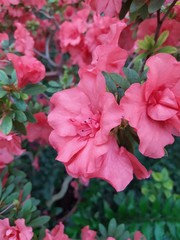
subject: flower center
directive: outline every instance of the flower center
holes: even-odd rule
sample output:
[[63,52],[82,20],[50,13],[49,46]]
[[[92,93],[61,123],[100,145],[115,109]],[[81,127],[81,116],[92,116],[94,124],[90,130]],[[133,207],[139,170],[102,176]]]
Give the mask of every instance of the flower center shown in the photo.
[[99,114],[93,114],[93,115],[89,117],[82,121],[80,121],[76,119],[71,119],[71,121],[76,128],[77,129],[77,133],[80,137],[85,138],[85,139],[94,137],[97,131],[99,130],[100,126],[99,121],[100,117]]

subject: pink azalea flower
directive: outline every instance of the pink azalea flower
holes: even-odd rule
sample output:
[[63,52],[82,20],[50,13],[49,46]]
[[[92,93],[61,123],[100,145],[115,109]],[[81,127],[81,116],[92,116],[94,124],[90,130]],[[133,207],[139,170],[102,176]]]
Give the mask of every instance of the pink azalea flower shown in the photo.
[[29,141],[32,142],[37,140],[38,141],[42,144],[47,144],[50,142],[48,141],[50,133],[52,129],[49,125],[47,121],[47,118],[44,112],[40,112],[35,114],[34,113],[35,120],[36,118],[36,123],[28,123],[27,127],[26,128],[27,132],[27,136],[26,136]]
[[64,226],[61,222],[57,225],[50,231],[47,229],[46,230],[46,234],[44,238],[42,239],[45,240],[69,240],[69,238],[64,232]]
[[134,235],[134,240],[146,240],[145,236],[139,231],[136,231]]
[[23,219],[17,219],[15,222],[15,226],[10,226],[9,224],[9,220],[10,219],[6,218],[2,220],[0,220],[0,233],[1,239],[6,240],[31,240],[33,236],[32,228],[25,225],[25,220]]
[[15,25],[17,28],[14,33],[15,43],[14,42],[16,51],[18,51],[25,54],[25,55],[32,56],[34,55],[33,49],[34,45],[34,41],[30,34],[30,33],[22,24],[17,22]]
[[128,153],[124,148],[119,148],[114,137],[109,132],[120,124],[121,114],[119,107],[115,100],[114,96],[106,91],[105,81],[101,74],[97,75],[83,70],[80,73],[81,80],[77,87],[59,92],[55,93],[51,99],[51,102],[54,106],[48,117],[49,124],[53,129],[49,139],[51,144],[58,152],[57,160],[63,162],[68,173],[74,177],[79,177],[83,179],[88,179],[96,177],[104,179],[110,183],[117,191],[123,190],[132,179],[133,177],[133,171],[140,179],[150,176],[147,171],[132,154]]
[[6,6],[9,6],[10,4],[14,5],[18,5],[20,2],[20,0],[0,0],[0,4],[2,4]]
[[91,64],[96,67],[97,70],[101,72],[102,71],[118,73],[122,73],[122,69],[124,65],[127,58],[127,51],[116,46],[112,45],[108,45],[104,44],[105,45],[100,45],[96,47],[96,48],[93,52],[93,57],[92,62]]
[[5,135],[1,132],[0,133],[0,168],[4,168],[5,166],[13,161],[14,157],[14,155],[18,156],[22,154],[24,151],[21,147],[21,141],[20,137],[16,136],[15,134],[11,134]]
[[94,231],[90,229],[89,230],[89,226],[84,226],[86,227],[82,228],[81,233],[81,240],[96,240],[96,235],[97,235],[96,231]]
[[10,53],[8,54],[7,55],[9,60],[12,61],[13,64],[16,71],[18,82],[18,88],[22,88],[31,83],[34,84],[35,84],[42,80],[45,76],[45,68],[43,64],[35,58],[30,56],[18,56],[14,54]]
[[39,9],[40,9],[44,6],[46,5],[46,0],[23,0],[23,4],[26,5],[35,7]]
[[170,55],[161,53],[150,57],[146,63],[149,68],[147,76],[147,81],[141,85],[138,83],[132,85],[126,92],[120,103],[121,107],[124,112],[124,116],[132,127],[136,129],[140,140],[140,144],[139,148],[142,154],[154,158],[159,158],[164,156],[164,147],[169,144],[173,143],[174,139],[171,134],[180,136],[180,74],[179,76],[180,63],[176,61],[176,59]]
[[87,4],[88,2],[94,11],[95,9],[98,14],[104,13],[104,14],[109,16],[112,17],[118,14],[119,14],[119,13],[121,9],[122,4],[122,0],[103,0],[105,1],[99,0],[87,0]]
[[113,237],[109,237],[105,240],[117,240]]

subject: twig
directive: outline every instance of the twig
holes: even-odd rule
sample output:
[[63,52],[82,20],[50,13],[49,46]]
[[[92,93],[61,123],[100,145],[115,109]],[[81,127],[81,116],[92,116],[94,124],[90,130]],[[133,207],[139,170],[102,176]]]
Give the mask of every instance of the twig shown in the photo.
[[73,178],[71,176],[67,176],[64,181],[61,188],[60,192],[56,193],[58,194],[53,195],[51,199],[47,202],[47,206],[50,208],[55,201],[62,199],[67,191],[69,184]]
[[157,11],[157,26],[155,36],[154,38],[155,42],[156,43],[159,36],[160,30],[163,23],[166,18],[169,14],[171,10],[174,6],[178,0],[174,0],[169,7],[167,11],[162,18],[161,20],[160,17],[160,10]]

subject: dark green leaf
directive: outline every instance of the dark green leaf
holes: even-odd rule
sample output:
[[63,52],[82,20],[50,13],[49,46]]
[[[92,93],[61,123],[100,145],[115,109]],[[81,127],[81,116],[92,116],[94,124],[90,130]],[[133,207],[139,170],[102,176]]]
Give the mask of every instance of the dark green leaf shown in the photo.
[[171,236],[175,239],[177,239],[176,232],[176,228],[174,223],[168,222],[167,221],[167,225],[171,234]]
[[12,204],[14,200],[18,200],[19,194],[19,192],[14,192],[8,196],[5,200],[6,204]]
[[104,76],[106,81],[106,85],[109,91],[110,92],[114,94],[117,92],[117,88],[115,83],[112,79],[110,75],[111,74],[105,73],[107,72],[102,72]]
[[145,1],[143,0],[134,0],[131,4],[130,8],[130,12],[134,12],[141,8],[145,3]]
[[11,83],[15,83],[17,79],[16,71],[14,69],[13,72],[11,74]]
[[36,228],[42,226],[48,222],[50,218],[49,216],[43,216],[39,217],[33,220],[29,223],[30,226]]
[[32,188],[32,185],[29,181],[28,184],[27,182],[23,188],[22,195],[22,201],[24,201],[31,192]]
[[9,84],[9,79],[6,73],[2,70],[0,70],[0,83],[1,85],[8,84]]
[[25,111],[27,107],[27,105],[23,100],[15,98],[13,98],[15,106],[16,106],[16,108],[22,111]]
[[120,224],[116,229],[114,237],[117,239],[119,239],[123,233],[125,229],[125,225],[124,224]]
[[165,223],[163,222],[156,222],[155,224],[154,235],[156,240],[163,240],[164,232],[164,227]]
[[7,93],[6,91],[1,88],[0,89],[0,98],[4,97]]
[[45,86],[42,84],[30,84],[26,86],[23,90],[24,93],[31,95],[35,95],[43,93],[46,91],[46,86]]
[[114,236],[116,228],[117,228],[117,223],[115,219],[114,218],[110,220],[108,227],[108,236]]
[[112,73],[108,75],[110,76],[110,77],[116,84],[117,85],[123,89],[126,90],[128,88],[129,88],[130,85],[129,82],[120,75],[115,73]]
[[49,81],[48,84],[49,86],[54,87],[56,88],[57,86],[57,88],[60,87],[60,83],[59,83],[55,81]]
[[120,13],[119,12],[119,17],[121,20],[125,17],[128,12],[130,8],[130,6],[133,0],[128,0],[124,3],[123,1],[122,6]]
[[26,115],[24,114],[25,113],[19,110],[18,110],[16,111],[15,112],[15,119],[20,122],[22,123],[26,121],[27,119]]
[[103,237],[107,237],[107,233],[106,229],[103,224],[100,223],[99,226],[99,231]]
[[135,83],[140,82],[140,77],[136,71],[132,69],[128,68],[123,68],[123,70],[127,78],[127,82],[128,80],[131,84]]
[[149,13],[153,13],[157,11],[159,9],[160,9],[163,4],[165,0],[157,0],[159,1],[155,0],[150,0],[149,4],[148,5],[148,11]]
[[23,112],[26,114],[27,120],[28,121],[34,123],[36,122],[36,120],[33,115],[30,111],[25,111],[27,112]]
[[12,120],[7,114],[3,119],[1,124],[0,127],[1,131],[5,134],[9,134],[11,132],[12,128]]
[[13,121],[14,130],[18,132],[19,133],[20,133],[24,135],[26,135],[26,128],[24,124],[17,121]]
[[9,185],[5,190],[2,195],[1,201],[5,200],[14,189],[15,187],[15,183],[14,185],[13,183]]

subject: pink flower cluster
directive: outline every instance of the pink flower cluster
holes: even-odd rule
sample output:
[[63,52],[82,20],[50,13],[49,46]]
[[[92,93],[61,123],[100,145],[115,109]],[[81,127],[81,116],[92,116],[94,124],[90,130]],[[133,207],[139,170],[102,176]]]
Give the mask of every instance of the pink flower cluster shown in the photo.
[[24,151],[21,147],[21,141],[20,137],[15,135],[16,134],[12,134],[4,135],[1,131],[0,134],[0,169],[5,167],[5,166],[13,161],[15,155],[17,156],[21,155]]
[[54,94],[51,100],[51,102],[54,106],[48,117],[49,123],[53,130],[49,139],[52,146],[57,150],[58,154],[56,159],[64,163],[67,171],[72,177],[79,177],[86,181],[91,178],[95,177],[104,179],[110,183],[118,191],[123,190],[133,178],[133,173],[140,179],[149,177],[149,173],[138,161],[135,157],[124,148],[118,146],[113,131],[120,125],[122,114],[118,105],[115,100],[114,96],[106,91],[105,81],[101,74],[97,74],[96,72],[89,72],[83,69],[80,73],[81,80],[76,88],[65,90]]
[[[57,225],[50,231],[47,228],[46,230],[46,234],[43,240],[70,240],[70,239],[64,232],[64,226],[61,222]],[[97,238],[97,232],[93,230],[90,229],[89,226],[86,226],[81,229],[81,240],[96,240]],[[142,235],[140,231],[136,231],[134,235],[134,236],[133,240],[146,240],[146,239],[143,234]],[[113,237],[110,237],[110,236],[105,240],[117,240]],[[131,240],[129,237],[127,240]]]
[[23,219],[17,219],[15,222],[15,226],[10,226],[8,218],[4,218],[6,219],[0,220],[0,236],[2,240],[32,240],[33,235],[32,228],[25,225],[25,220]]
[[168,54],[163,54],[163,53],[150,57],[146,63],[149,68],[147,76],[147,81],[141,85],[138,83],[132,85],[125,93],[125,95],[121,101],[121,106],[124,116],[129,122],[130,125],[136,130],[140,140],[140,144],[139,149],[143,154],[152,158],[159,158],[165,155],[164,148],[167,144],[172,144],[174,140],[172,134],[180,137],[180,73],[179,75],[180,64],[175,58]]

